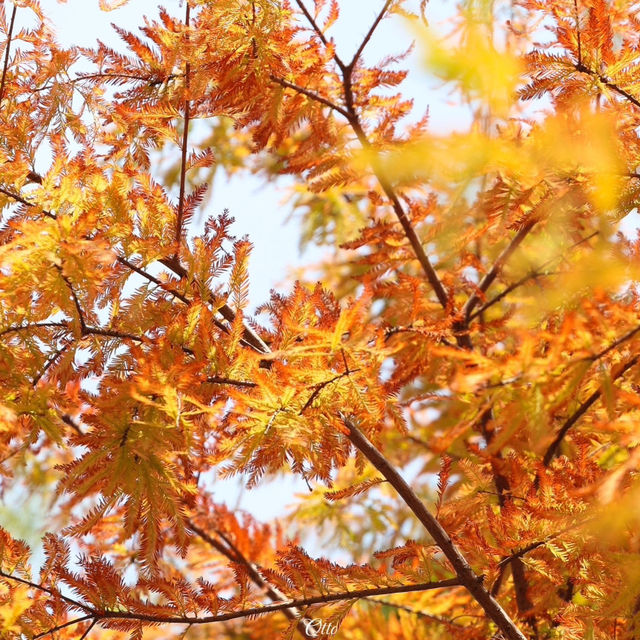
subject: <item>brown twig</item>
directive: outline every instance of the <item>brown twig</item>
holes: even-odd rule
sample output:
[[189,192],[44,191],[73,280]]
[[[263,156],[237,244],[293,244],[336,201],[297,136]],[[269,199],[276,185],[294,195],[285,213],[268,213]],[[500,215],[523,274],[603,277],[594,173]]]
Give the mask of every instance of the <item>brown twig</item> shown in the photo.
[[[57,632],[63,629],[80,623],[89,620],[93,620],[93,624],[88,628],[91,629],[95,624],[95,620],[93,614],[87,614],[87,615],[76,618],[56,626],[46,631],[33,636],[33,640],[37,640]],[[86,637],[86,631],[85,634],[81,637]]]
[[[179,192],[175,238],[176,248],[175,257],[178,259],[183,231],[183,224],[186,178],[186,171],[189,125],[190,119],[189,82],[190,66],[188,61],[185,65],[185,91],[186,93],[184,106],[183,125],[184,129],[182,139]],[[187,0],[186,5],[185,25],[188,29],[190,18],[190,5]]]
[[220,384],[241,387],[255,388],[257,385],[255,382],[232,379],[220,376],[210,376],[206,378],[206,382],[216,384]]
[[45,586],[8,573],[0,569],[0,576],[8,580],[12,580],[19,583],[48,594],[65,602],[72,607],[80,609],[90,614],[94,615],[96,612],[90,607],[80,602],[66,596],[65,596],[56,590]]
[[[324,34],[304,4],[302,0],[295,0],[296,3],[313,29],[325,47],[329,47],[329,43]],[[337,53],[338,52],[334,52],[333,59],[341,70],[345,70],[346,66]]]
[[[154,624],[179,624],[200,625],[258,616],[294,608],[299,608],[349,600],[355,600],[377,596],[418,592],[462,586],[457,578],[406,585],[367,588],[296,599],[229,612],[221,614],[199,617],[191,616],[147,614],[137,612],[101,610],[100,611],[66,597],[55,591],[43,586],[0,571],[0,575],[6,579],[16,581],[47,593],[56,598],[60,598],[72,606],[83,609],[94,618],[96,622],[107,620],[132,620]],[[518,636],[518,640],[523,639]]]
[[17,9],[17,5],[14,4],[12,10],[9,29],[7,35],[7,39],[5,47],[5,56],[3,65],[2,76],[0,80],[0,104],[4,96],[5,84],[9,61],[10,49],[16,13]]
[[464,321],[467,326],[475,306],[479,303],[481,295],[485,293],[498,276],[506,262],[531,230],[538,220],[532,219],[525,224],[516,234],[511,240],[507,247],[501,252],[491,268],[485,275],[479,284],[477,290],[470,297],[467,301],[463,310]]
[[[545,276],[555,275],[558,273],[544,270],[546,266],[557,260],[562,259],[564,256],[555,256],[545,261],[533,271],[510,285],[504,290],[481,306],[469,316],[469,322],[480,315],[489,308],[494,305],[510,293],[530,280]],[[592,233],[571,245],[568,249],[572,249],[583,244],[599,234],[599,230]]]
[[348,114],[345,109],[314,92],[278,77],[273,74],[269,76],[272,81],[282,86],[282,87],[291,89],[310,98],[311,99],[324,105],[341,114],[346,118],[348,118]]
[[596,78],[604,85],[613,91],[626,99],[634,105],[640,108],[640,100],[617,85],[607,77],[588,67],[580,61],[574,65],[576,70]]
[[372,36],[391,4],[392,0],[386,0],[379,13],[359,46],[347,68],[353,69],[357,63],[365,48],[369,42]]
[[[562,425],[553,441],[547,449],[543,457],[543,466],[548,467],[556,453],[560,445],[568,432],[589,409],[602,395],[602,389],[600,388],[595,391],[584,401],[580,405]],[[612,377],[612,382],[621,377],[632,367],[638,362],[640,356],[635,356],[625,363]],[[536,478],[536,487],[539,483],[539,474]]]

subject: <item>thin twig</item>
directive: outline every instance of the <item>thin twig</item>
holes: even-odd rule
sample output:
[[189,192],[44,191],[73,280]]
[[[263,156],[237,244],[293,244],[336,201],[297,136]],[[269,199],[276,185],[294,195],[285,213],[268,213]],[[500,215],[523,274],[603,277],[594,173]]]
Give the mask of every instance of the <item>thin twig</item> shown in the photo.
[[489,271],[485,275],[475,291],[467,301],[463,310],[463,315],[467,326],[471,318],[471,314],[480,300],[480,296],[485,293],[498,276],[507,261],[531,230],[538,220],[532,219],[523,226],[511,240],[507,247],[500,254]]
[[616,93],[617,93],[626,99],[634,105],[640,108],[640,100],[617,85],[612,80],[607,77],[588,67],[581,62],[574,65],[574,66],[577,71],[584,73],[596,78],[604,85]]
[[88,620],[93,620],[93,624],[88,628],[90,629],[95,623],[94,614],[88,614],[78,618],[73,619],[62,624],[56,626],[44,632],[38,634],[34,636],[32,640],[37,640],[57,632],[67,627],[75,625]]
[[462,626],[439,616],[414,609],[410,607],[386,600],[380,600],[372,598],[366,598],[368,601],[377,605],[390,607],[416,616],[427,620],[436,622],[445,626],[459,630],[463,628]]
[[255,388],[257,385],[255,382],[232,379],[220,376],[210,376],[206,378],[206,382],[216,384],[220,384],[241,387]]
[[15,18],[17,9],[17,5],[14,4],[12,10],[9,29],[7,35],[7,39],[5,47],[5,56],[3,65],[2,76],[0,80],[0,104],[4,96],[5,84],[9,61],[10,49]]
[[92,608],[80,602],[68,597],[53,589],[51,589],[41,584],[36,583],[5,572],[0,569],[0,577],[20,583],[48,594],[54,598],[58,598],[62,600],[73,607],[84,610],[86,612],[92,614],[96,613]]
[[[568,432],[589,409],[602,395],[602,388],[598,388],[584,401],[580,405],[563,424],[553,441],[547,449],[543,457],[543,466],[548,467],[563,440]],[[613,382],[622,376],[639,361],[640,356],[634,356],[621,367],[612,377]],[[536,478],[536,485],[539,484],[539,474]]]
[[578,3],[577,0],[574,0],[574,11],[576,27],[577,42],[578,64],[582,66],[582,54],[581,35],[581,31],[579,19]]
[[[473,320],[489,308],[494,305],[510,293],[530,280],[545,276],[557,275],[557,272],[549,271],[544,270],[546,266],[557,260],[561,260],[564,256],[555,256],[545,261],[533,271],[510,285],[504,290],[481,306],[469,316],[469,321]],[[599,230],[592,233],[571,245],[568,249],[572,249],[583,244],[599,234]]]
[[383,18],[388,9],[391,4],[392,0],[386,0],[383,6],[361,43],[348,66],[348,68],[353,69],[371,38],[376,29]]
[[345,109],[314,92],[278,77],[273,74],[269,76],[272,81],[282,86],[282,87],[291,89],[310,98],[312,100],[322,104],[341,114],[346,118],[348,118],[348,114]]
[[[182,138],[179,194],[175,237],[176,249],[175,256],[178,258],[183,231],[183,224],[185,193],[187,152],[188,144],[188,136],[190,117],[189,84],[190,64],[186,61],[185,68],[185,97],[183,123],[184,130]],[[187,0],[186,5],[185,25],[188,30],[190,18],[190,5]]]
[[[329,47],[329,43],[324,34],[304,4],[302,0],[294,0],[315,32],[325,47]],[[344,71],[347,67],[338,55],[337,52],[334,52],[333,59],[341,70]]]

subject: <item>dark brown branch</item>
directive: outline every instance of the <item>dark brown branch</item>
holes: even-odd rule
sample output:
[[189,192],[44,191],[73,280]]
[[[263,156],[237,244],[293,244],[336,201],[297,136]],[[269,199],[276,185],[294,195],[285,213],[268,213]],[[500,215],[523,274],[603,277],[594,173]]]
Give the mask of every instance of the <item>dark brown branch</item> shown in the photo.
[[3,336],[9,333],[18,332],[35,328],[45,328],[52,327],[69,329],[69,324],[65,321],[45,321],[41,322],[37,322],[24,325],[14,325],[6,328],[0,331],[0,336]]
[[[231,561],[245,566],[250,578],[258,588],[263,589],[266,595],[274,602],[281,602],[286,600],[285,596],[274,589],[263,577],[260,572],[258,567],[249,561],[235,545],[221,531],[215,531],[223,539],[224,544],[193,523],[190,519],[187,524],[201,539],[218,551],[225,557]],[[300,619],[300,613],[294,609],[284,609],[283,614],[290,620],[298,620],[296,627],[303,637],[309,637],[306,631],[306,626],[303,619]]]
[[19,577],[5,572],[0,569],[0,577],[20,583],[32,588],[43,592],[55,598],[59,598],[71,606],[82,610],[94,616],[95,612],[91,607],[66,596],[55,590]]
[[[180,293],[169,288],[161,281],[134,264],[122,256],[117,256],[116,260],[127,267],[158,285],[188,305],[190,303],[189,299]],[[259,353],[266,354],[270,352],[269,348],[250,328],[245,325],[244,329],[243,344],[252,348]],[[181,278],[187,276],[187,272],[177,259],[166,258],[159,261],[169,268]],[[19,195],[0,187],[0,192],[28,207],[32,208],[36,206]],[[228,305],[224,304],[218,310],[225,319],[232,323],[235,317],[235,313]],[[46,210],[42,210],[43,214],[52,219],[57,219],[56,214]],[[226,326],[214,319],[214,324],[223,331],[229,331]]]
[[445,626],[458,630],[464,629],[463,627],[443,617],[417,610],[410,607],[386,600],[379,600],[371,598],[367,598],[368,601],[377,605],[390,607],[416,616],[423,619],[436,622]]
[[349,375],[354,372],[358,371],[360,369],[354,369],[353,371],[347,370],[342,373],[337,375],[330,379],[314,385],[314,390],[307,401],[300,411],[299,415],[303,414],[305,410],[309,408],[315,399],[325,387],[342,378]]
[[270,79],[274,82],[282,86],[282,87],[291,89],[310,98],[312,100],[322,104],[341,114],[346,118],[348,118],[348,114],[345,109],[314,92],[287,81],[274,75],[270,75]]
[[640,324],[616,340],[607,347],[601,351],[594,355],[585,359],[594,361],[594,362],[608,354],[608,353],[622,344],[633,337],[640,332]]
[[98,621],[96,617],[89,626],[78,640],[85,640],[90,632],[96,624]]
[[527,282],[542,277],[546,277],[559,274],[558,272],[552,271],[533,271],[519,280],[506,287],[505,289],[481,306],[469,316],[468,320],[470,322],[485,312],[489,308],[493,306],[512,292]]
[[122,73],[92,73],[90,74],[78,74],[75,78],[62,82],[57,82],[55,84],[47,84],[32,90],[34,92],[40,92],[51,88],[56,85],[58,86],[73,85],[84,80],[104,79],[115,78],[113,79],[134,80],[147,83],[151,86],[155,86],[164,82],[181,76],[183,74],[168,74],[165,76],[155,76],[151,75],[145,76]]
[[574,8],[574,14],[576,26],[577,45],[578,63],[580,65],[582,65],[582,54],[581,31],[579,17],[578,3],[577,0],[573,0]]
[[12,10],[5,48],[5,56],[3,65],[2,76],[0,80],[0,104],[4,96],[6,76],[8,69],[9,62],[10,48],[12,37],[16,13],[17,9],[17,5],[14,4]]
[[640,107],[640,100],[617,85],[605,76],[588,67],[581,62],[577,62],[574,66],[577,71],[584,73],[596,78],[604,85],[630,102],[637,107]]
[[352,419],[342,414],[342,419],[349,432],[349,438],[358,451],[370,461],[393,487],[422,524],[442,551],[453,568],[461,585],[468,590],[489,617],[508,640],[527,640],[522,633],[500,605],[483,585],[483,577],[476,574],[440,523],[426,508],[424,504],[398,472],[384,456],[366,437],[356,426]]
[[370,154],[373,172],[386,195],[390,201],[395,214],[403,229],[405,235],[409,241],[414,252],[439,302],[444,309],[448,309],[449,298],[416,233],[393,187],[384,174],[375,156],[375,152],[362,127],[354,110],[352,93],[350,87],[350,81],[345,81],[345,90],[347,94],[347,105],[350,112],[349,121],[363,148]]
[[[407,585],[368,588],[297,599],[235,611],[217,615],[201,617],[149,615],[118,611],[111,611],[95,612],[96,618],[103,620],[114,619],[137,620],[142,622],[166,624],[182,624],[199,625],[257,616],[293,608],[300,608],[318,604],[327,604],[333,602],[362,599],[374,596],[416,592],[462,586],[457,578],[446,580]],[[524,640],[524,636],[518,636],[518,640]]]
[[351,61],[347,66],[348,69],[353,69],[373,35],[375,31],[391,4],[392,0],[386,0],[383,6],[361,43],[354,55]]
[[59,272],[61,277],[67,286],[70,291],[73,302],[77,313],[82,335],[84,335],[87,328],[85,321],[83,312],[73,286],[67,275],[65,275],[61,266],[56,264],[55,267]]
[[[28,201],[18,194],[17,194],[2,187],[0,187],[0,192],[13,200],[22,204],[30,208],[38,206],[33,203]],[[41,210],[45,216],[55,220],[57,218],[56,214],[46,210]]]
[[[189,82],[190,66],[188,62],[185,65],[185,90],[186,94],[184,107],[183,126],[184,127],[182,139],[179,192],[175,239],[176,245],[176,251],[175,256],[178,258],[183,231],[183,224],[186,178],[186,171],[188,140],[188,135],[190,119]],[[190,4],[186,2],[185,26],[189,28],[190,14]]]
[[[373,148],[360,123],[355,107],[351,77],[353,69],[353,65],[345,65],[335,53],[333,57],[342,73],[346,110],[314,94],[310,95],[334,109],[346,117],[363,148],[371,154],[373,171],[383,190],[391,202],[394,211],[430,284],[434,290],[439,301],[443,308],[448,308],[449,298],[435,270],[431,264],[418,237],[409,220],[392,185],[386,178],[375,157]],[[324,45],[328,47],[328,42],[315,21],[301,0],[294,0],[301,10]],[[363,49],[389,6],[389,2],[385,2],[383,9],[361,45]],[[458,343],[469,349],[469,339],[467,334],[457,336]],[[299,91],[307,92],[301,88],[294,85],[289,87]],[[275,81],[280,82],[278,78],[271,77]],[[354,57],[353,64],[358,60]],[[357,56],[362,53],[359,49]]]
[[61,420],[66,424],[76,431],[79,435],[84,435],[84,434],[80,427],[73,419],[69,414],[61,414]]
[[73,340],[69,340],[59,348],[54,351],[49,357],[45,363],[41,371],[38,372],[32,381],[32,385],[34,389],[42,378],[55,362],[64,351],[72,344],[73,344]]
[[257,386],[256,382],[237,380],[219,376],[210,376],[206,378],[206,382],[217,384],[221,384],[240,387],[244,387],[253,388]]
[[[562,256],[555,256],[545,261],[535,270],[510,285],[503,291],[488,301],[469,316],[469,322],[480,315],[486,310],[498,302],[510,293],[530,280],[545,276],[556,275],[556,272],[552,272],[544,270],[546,266],[557,260],[562,259]],[[592,233],[571,245],[568,249],[572,249],[583,244],[599,234],[599,230]]]
[[[267,354],[271,351],[258,335],[245,325],[243,332],[243,343],[247,346],[249,346],[259,353]],[[177,258],[172,257],[158,260],[172,271],[180,278],[187,278],[188,274],[187,270],[183,267]],[[218,311],[228,322],[233,323],[236,315],[234,311],[225,303],[219,307]],[[225,331],[228,329],[222,325]]]
[[[127,259],[121,256],[117,256],[116,260],[133,271],[160,287],[185,304],[190,304],[190,300],[182,294],[174,289],[169,287],[168,284],[163,282],[143,269]],[[218,327],[226,329],[223,324]]]
[[88,614],[78,618],[73,619],[62,624],[56,626],[44,632],[38,634],[34,636],[32,640],[37,640],[57,632],[63,629],[80,623],[89,620],[93,620],[93,624],[89,626],[89,630],[95,623],[95,618],[93,614]]
[[[563,440],[568,432],[589,409],[602,395],[602,389],[600,388],[595,391],[584,401],[580,405],[577,410],[572,413],[559,430],[556,436],[545,452],[543,459],[543,463],[544,467],[548,467]],[[632,367],[638,362],[640,356],[636,356],[627,361],[612,377],[613,382],[621,377]],[[539,484],[539,475],[536,478],[536,484]]]
[[508,245],[497,258],[491,269],[487,272],[478,286],[478,290],[468,299],[463,310],[464,321],[467,326],[471,318],[471,314],[480,300],[481,295],[485,293],[500,273],[505,263],[521,243],[536,223],[536,218],[527,222],[516,234]]
[[[528,613],[533,606],[528,594],[528,581],[526,577],[524,565],[520,558],[516,558],[511,564],[512,575],[517,607],[520,614],[524,615],[526,620],[535,628],[535,619]],[[498,495],[498,501],[501,511],[514,499],[509,479],[501,470],[496,461],[502,459],[502,455],[499,450],[491,460],[492,472]],[[491,446],[495,433],[491,426],[493,418],[493,409],[489,407],[483,411],[480,417],[480,428],[487,446]],[[494,584],[490,595],[496,596],[500,587],[501,577]]]

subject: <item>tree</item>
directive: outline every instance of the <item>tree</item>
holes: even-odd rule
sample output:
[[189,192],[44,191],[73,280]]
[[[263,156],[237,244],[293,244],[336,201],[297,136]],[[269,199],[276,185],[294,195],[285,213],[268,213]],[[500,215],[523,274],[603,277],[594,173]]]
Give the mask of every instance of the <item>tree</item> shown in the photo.
[[[637,638],[640,603],[638,444],[638,239],[619,232],[618,222],[635,211],[640,186],[638,3],[619,0],[463,1],[446,38],[426,26],[430,6],[386,0],[352,58],[340,57],[329,28],[339,17],[338,0],[190,0],[182,17],[163,9],[136,34],[116,26],[128,54],[98,44],[93,50],[60,48],[37,0],[20,0],[0,14],[4,61],[0,83],[0,203],[4,211],[0,253],[0,441],[4,491],[13,477],[35,492],[55,490],[42,568],[32,573],[29,547],[0,529],[0,616],[3,638],[320,637],[339,633],[346,638]],[[271,180],[286,174],[294,180],[294,207],[304,216],[305,238],[335,248],[318,282],[301,280],[263,304],[254,320],[246,314],[250,241],[231,237],[229,215],[208,213],[202,229],[193,215],[203,207],[207,175],[243,168]],[[412,103],[395,90],[406,77],[398,50],[373,67],[365,63],[365,50],[383,20],[406,18],[424,52],[425,64],[473,114],[467,131],[433,132],[427,118],[408,120]],[[250,487],[290,472],[304,478],[310,489],[286,523],[268,525],[219,505],[209,472],[243,476]],[[316,558],[303,545],[308,531],[320,531],[326,553]],[[19,13],[29,14],[34,27],[17,28]],[[82,59],[92,72],[73,71]],[[346,563],[328,559],[337,548]]]

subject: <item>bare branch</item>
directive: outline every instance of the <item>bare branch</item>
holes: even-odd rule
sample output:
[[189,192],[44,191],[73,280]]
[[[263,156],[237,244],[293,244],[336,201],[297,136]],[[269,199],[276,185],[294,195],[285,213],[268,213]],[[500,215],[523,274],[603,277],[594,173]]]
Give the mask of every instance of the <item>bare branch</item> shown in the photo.
[[346,67],[352,71],[370,40],[372,36],[391,4],[392,0],[386,0],[382,8],[361,43],[354,55],[351,61]]

